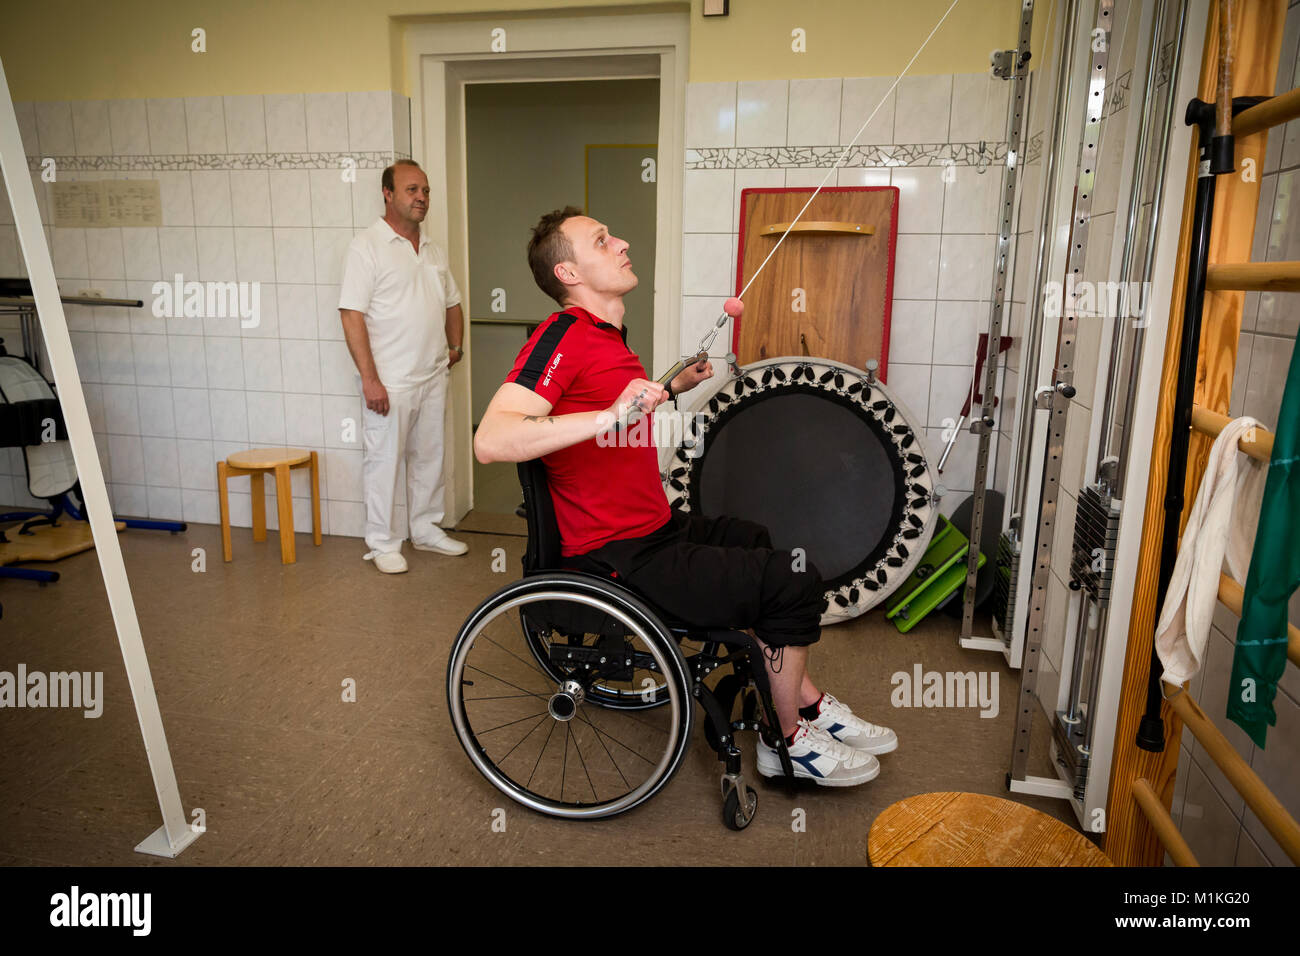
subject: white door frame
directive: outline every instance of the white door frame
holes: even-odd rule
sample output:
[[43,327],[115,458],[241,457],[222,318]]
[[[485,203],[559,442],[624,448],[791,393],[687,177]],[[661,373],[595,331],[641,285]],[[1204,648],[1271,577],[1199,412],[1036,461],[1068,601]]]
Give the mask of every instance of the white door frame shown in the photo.
[[[412,157],[422,164],[432,189],[426,233],[446,246],[453,272],[461,281],[467,340],[472,312],[468,284],[468,225],[465,144],[464,87],[467,82],[498,82],[658,76],[660,83],[652,368],[666,367],[679,358],[680,336],[685,103],[689,14],[684,13],[465,19],[461,17],[434,18],[407,26],[404,47],[411,112]],[[458,521],[473,507],[470,375],[468,367],[451,375],[446,465],[448,480],[447,520]],[[471,342],[462,366],[474,361]]]

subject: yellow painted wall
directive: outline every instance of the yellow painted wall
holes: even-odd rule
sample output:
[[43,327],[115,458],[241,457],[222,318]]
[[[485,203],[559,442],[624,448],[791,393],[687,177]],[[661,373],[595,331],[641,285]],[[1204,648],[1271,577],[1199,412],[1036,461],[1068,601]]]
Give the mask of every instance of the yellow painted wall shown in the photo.
[[[728,18],[702,18],[700,0],[692,0],[690,82],[710,81],[898,75],[951,4],[949,0],[731,0]],[[909,75],[983,72],[990,67],[989,54],[993,49],[1014,48],[1018,39],[1020,0],[961,0],[910,69]],[[1035,16],[1033,49],[1038,49],[1050,0],[1039,0]],[[806,33],[807,53],[791,52],[791,30],[801,27]]]
[[[641,0],[337,0],[6,0],[0,52],[15,100],[66,100],[398,89],[406,93],[401,57],[403,22],[432,16],[489,14],[546,16],[558,10],[655,9]],[[703,18],[700,0],[690,0],[690,81],[897,75],[948,6],[950,0],[735,0],[727,18]],[[1014,46],[1020,0],[962,0],[910,71],[915,74],[980,72],[987,69],[989,50]],[[207,53],[191,53],[191,31],[197,26],[207,30]],[[807,53],[791,52],[791,29],[807,31]],[[1035,49],[1040,42],[1050,0],[1040,0]]]

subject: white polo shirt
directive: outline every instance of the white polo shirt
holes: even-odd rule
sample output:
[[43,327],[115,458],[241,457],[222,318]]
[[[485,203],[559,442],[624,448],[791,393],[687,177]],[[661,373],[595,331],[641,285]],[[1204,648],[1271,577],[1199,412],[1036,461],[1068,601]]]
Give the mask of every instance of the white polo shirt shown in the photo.
[[419,253],[382,218],[351,240],[345,261],[338,308],[363,312],[378,376],[386,388],[404,389],[423,385],[449,363],[448,346],[445,330],[446,310],[462,301],[444,250],[421,233]]

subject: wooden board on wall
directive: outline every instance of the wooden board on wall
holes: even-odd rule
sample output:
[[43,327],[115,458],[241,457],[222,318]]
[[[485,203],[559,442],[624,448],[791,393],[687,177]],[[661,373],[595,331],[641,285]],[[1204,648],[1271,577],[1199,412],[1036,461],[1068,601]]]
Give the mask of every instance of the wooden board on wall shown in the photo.
[[[899,189],[892,187],[828,187],[821,190],[799,219],[799,226],[842,225],[790,233],[744,297],[745,317],[734,327],[732,348],[741,365],[779,356],[804,355],[833,359],[862,369],[871,358],[879,363],[878,375],[886,381]],[[772,251],[782,231],[772,227],[793,221],[815,190],[808,188],[750,188],[742,191],[736,292],[741,290]]]

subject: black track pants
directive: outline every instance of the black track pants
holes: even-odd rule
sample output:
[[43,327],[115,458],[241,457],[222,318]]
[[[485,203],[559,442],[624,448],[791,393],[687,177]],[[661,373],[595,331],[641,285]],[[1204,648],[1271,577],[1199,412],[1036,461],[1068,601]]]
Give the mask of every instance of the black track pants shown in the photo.
[[565,559],[565,565],[609,576],[631,588],[665,614],[691,626],[739,629],[752,628],[759,638],[773,647],[809,645],[819,640],[825,587],[817,567],[804,557],[799,571],[792,551],[774,549],[767,529],[758,523],[728,516],[705,517],[674,511],[666,524],[644,537],[612,541],[585,554]]

